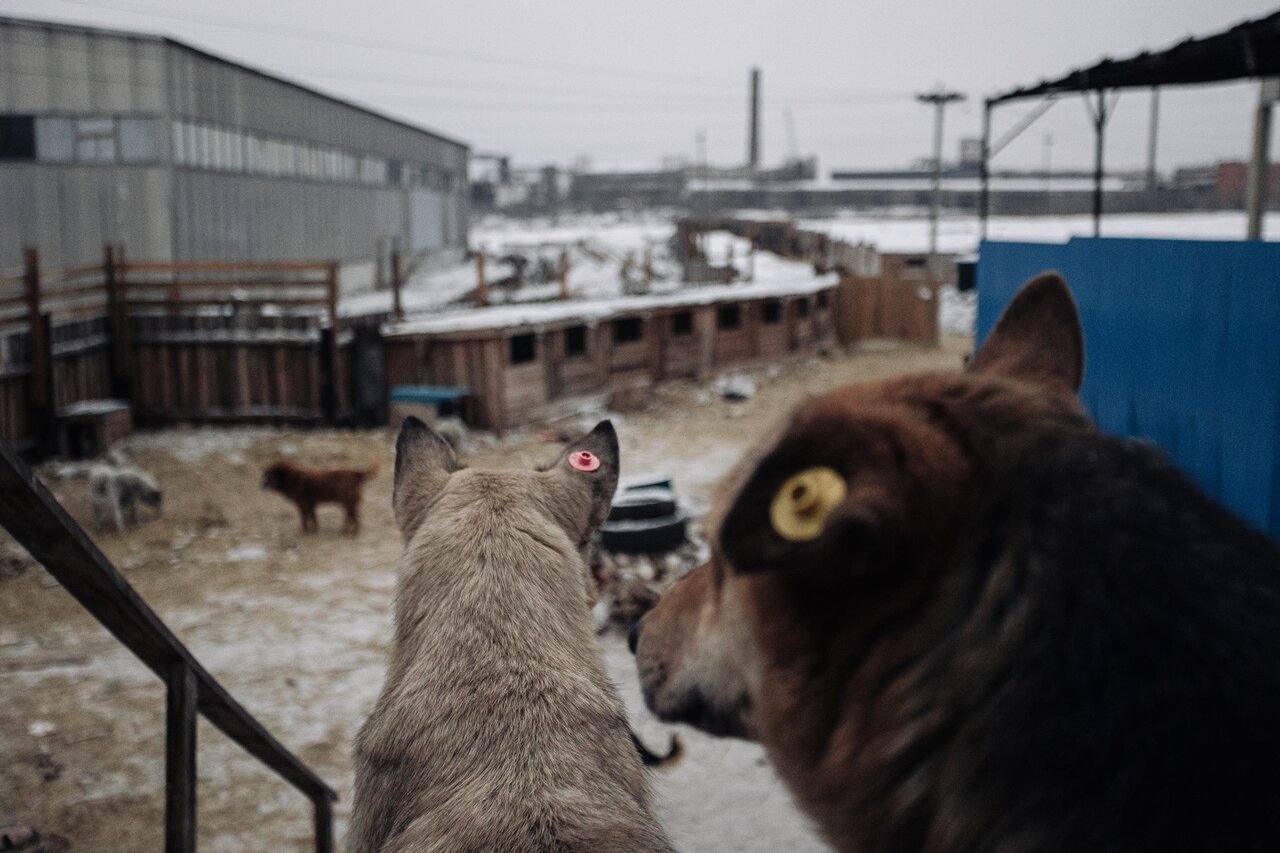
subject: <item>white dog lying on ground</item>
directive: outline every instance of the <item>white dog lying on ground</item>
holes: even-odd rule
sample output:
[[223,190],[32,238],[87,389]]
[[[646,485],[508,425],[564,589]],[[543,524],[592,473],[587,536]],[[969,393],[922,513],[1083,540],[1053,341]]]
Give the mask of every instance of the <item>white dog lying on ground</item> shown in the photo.
[[109,461],[92,466],[89,471],[89,495],[96,528],[102,531],[106,518],[114,518],[117,532],[123,533],[127,524],[136,526],[138,522],[137,508],[140,504],[153,508],[159,515],[162,499],[162,493],[155,479],[148,473],[136,467],[118,463],[109,457]]

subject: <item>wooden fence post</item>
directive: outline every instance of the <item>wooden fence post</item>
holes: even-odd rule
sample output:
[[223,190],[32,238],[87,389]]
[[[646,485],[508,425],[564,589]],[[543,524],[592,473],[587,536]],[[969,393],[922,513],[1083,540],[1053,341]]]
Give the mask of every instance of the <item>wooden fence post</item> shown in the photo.
[[41,280],[39,254],[36,248],[28,246],[23,248],[24,266],[24,287],[27,311],[29,364],[28,387],[29,428],[40,451],[47,454],[55,445],[54,397],[51,349],[51,327],[43,313],[41,302]]
[[385,273],[386,253],[386,238],[382,236],[378,236],[375,242],[375,290],[381,290],[386,281]]
[[47,362],[48,353],[41,316],[39,256],[36,248],[28,246],[23,248],[24,268],[24,290],[27,308],[28,338],[30,374],[30,388],[29,395],[33,405],[43,407],[48,403],[44,378],[49,366]]
[[337,418],[339,400],[338,393],[338,314],[337,310],[338,298],[338,265],[336,261],[329,261],[326,267],[326,297],[329,326],[328,334],[323,356],[327,364],[327,380],[320,396],[324,419],[331,422]]
[[132,402],[135,394],[132,343],[130,324],[128,267],[124,244],[116,244],[113,257],[113,277],[116,300],[115,324],[112,331],[115,341],[117,360],[114,368],[120,372],[116,377],[114,393],[119,397]]
[[391,283],[393,299],[393,317],[397,320],[403,319],[404,315],[402,300],[402,272],[400,251],[397,247],[391,254]]
[[560,293],[560,300],[565,301],[569,300],[568,281],[569,263],[568,254],[566,249],[562,249],[560,254],[558,270]]
[[478,251],[476,255],[477,281],[476,297],[478,306],[483,307],[487,306],[487,283],[485,273],[485,260],[483,251]]
[[167,676],[165,830],[165,853],[196,853],[196,729],[198,700],[196,675],[183,660],[175,660],[170,666]]
[[109,354],[109,365],[111,394],[117,398],[125,397],[121,348],[123,333],[121,329],[121,318],[123,314],[121,306],[114,247],[109,244],[103,244],[103,281],[106,292],[106,301],[108,324],[108,333],[111,339]]

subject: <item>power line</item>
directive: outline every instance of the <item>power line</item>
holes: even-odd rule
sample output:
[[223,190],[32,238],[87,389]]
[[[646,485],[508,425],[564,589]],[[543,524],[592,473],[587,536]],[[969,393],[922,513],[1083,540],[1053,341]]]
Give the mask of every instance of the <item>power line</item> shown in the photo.
[[714,85],[739,87],[739,83],[722,78],[705,78],[648,71],[624,71],[612,68],[518,57],[335,33],[277,24],[249,24],[242,20],[208,15],[178,12],[168,9],[129,3],[105,3],[94,0],[53,0],[58,3],[203,24],[247,32],[412,54],[416,56],[431,55],[443,58],[514,67],[622,78],[647,79],[691,85]]
[[[185,13],[163,8],[130,3],[107,3],[96,0],[53,0],[66,4],[215,26],[247,32],[280,36],[410,54],[415,56],[432,55],[444,58],[521,68],[534,68],[548,71],[672,83],[684,85],[726,87],[740,91],[741,83],[730,79],[667,74],[653,71],[629,71],[613,68],[480,52],[342,34],[278,24],[250,24],[242,20],[194,13]],[[903,96],[901,91],[882,89],[828,89],[796,83],[805,92],[825,91],[831,99],[896,98]],[[370,79],[397,79],[407,83],[430,79],[404,75],[376,75],[354,72]],[[316,76],[336,76],[328,70],[306,72]],[[350,76],[340,72],[338,76]]]

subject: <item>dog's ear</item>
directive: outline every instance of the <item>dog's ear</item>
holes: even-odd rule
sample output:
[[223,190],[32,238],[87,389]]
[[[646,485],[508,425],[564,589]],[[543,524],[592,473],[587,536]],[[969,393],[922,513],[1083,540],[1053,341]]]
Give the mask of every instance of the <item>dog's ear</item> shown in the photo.
[[802,572],[813,577],[846,577],[889,561],[902,532],[905,501],[900,450],[889,436],[832,417],[794,425],[743,477],[723,511],[713,511],[708,522],[718,548],[736,573],[749,573],[774,570]]
[[425,518],[427,509],[444,487],[449,477],[458,467],[454,453],[449,444],[419,419],[411,416],[404,420],[397,440],[393,483],[393,508],[396,522],[406,543]]
[[1025,284],[1006,308],[982,347],[971,360],[967,369],[971,372],[1003,375],[1047,387],[1076,392],[1083,378],[1084,362],[1083,334],[1076,304],[1064,279],[1057,272],[1045,272]]
[[617,435],[611,422],[606,420],[601,422],[587,435],[568,446],[554,464],[543,472],[549,484],[548,504],[555,519],[577,544],[584,546],[608,515],[617,485],[620,465]]

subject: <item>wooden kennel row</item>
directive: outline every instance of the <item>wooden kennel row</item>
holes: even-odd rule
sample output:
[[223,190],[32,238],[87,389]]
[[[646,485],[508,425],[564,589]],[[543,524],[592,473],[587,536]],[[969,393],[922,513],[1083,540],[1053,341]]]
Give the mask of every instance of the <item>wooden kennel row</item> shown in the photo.
[[387,386],[410,385],[463,386],[471,392],[463,414],[473,427],[498,429],[529,422],[554,411],[564,401],[605,394],[618,406],[626,406],[657,382],[673,378],[705,378],[723,368],[756,360],[774,360],[793,354],[809,354],[835,342],[831,285],[808,293],[746,298],[727,297],[701,304],[647,302],[644,308],[625,308],[588,319],[570,314],[533,325],[511,325],[455,331],[444,329],[421,331],[393,326],[384,331]]

